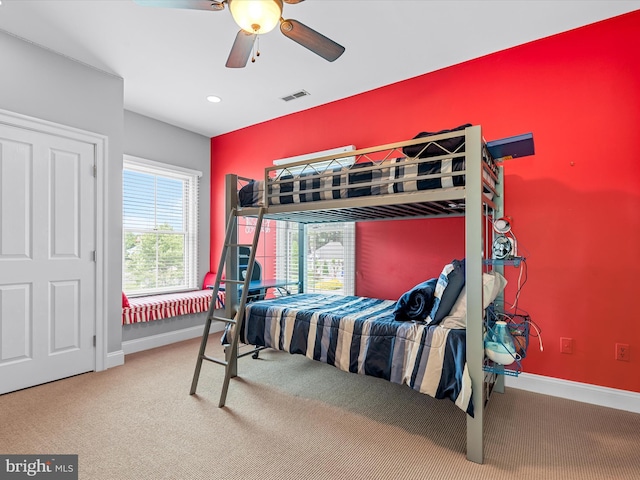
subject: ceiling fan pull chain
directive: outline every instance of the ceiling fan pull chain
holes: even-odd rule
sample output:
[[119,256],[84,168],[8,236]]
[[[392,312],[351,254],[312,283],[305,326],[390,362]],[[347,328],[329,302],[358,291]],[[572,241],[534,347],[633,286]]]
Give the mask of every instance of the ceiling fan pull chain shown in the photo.
[[256,63],[256,43],[258,40],[258,37],[256,37],[256,42],[254,42],[253,41],[253,45],[251,47],[251,63]]
[[255,64],[256,58],[256,57],[260,56],[259,45],[259,41],[260,36],[256,33],[254,33],[256,36],[256,41],[253,43],[252,48],[252,55],[251,62]]
[[255,51],[255,55],[253,52],[252,55],[252,63],[255,63],[256,59],[256,57],[259,57],[260,55],[259,46],[260,36],[256,34],[256,42],[254,43],[253,50]]

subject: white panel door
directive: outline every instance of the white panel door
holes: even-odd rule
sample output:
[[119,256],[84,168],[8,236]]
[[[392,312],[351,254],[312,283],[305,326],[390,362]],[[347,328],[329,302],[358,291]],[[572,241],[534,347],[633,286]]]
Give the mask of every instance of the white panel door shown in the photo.
[[11,126],[0,124],[0,394],[85,372],[95,370],[96,268],[94,253],[96,242],[96,204],[94,168],[95,148],[93,144]]

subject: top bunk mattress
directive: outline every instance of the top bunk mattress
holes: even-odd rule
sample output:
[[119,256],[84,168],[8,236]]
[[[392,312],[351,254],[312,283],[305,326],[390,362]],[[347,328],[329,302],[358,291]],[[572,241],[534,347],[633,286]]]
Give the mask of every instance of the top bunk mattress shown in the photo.
[[[463,189],[465,185],[466,160],[463,143],[452,152],[443,150],[419,150],[416,156],[403,156],[372,161],[360,156],[352,165],[342,166],[339,159],[320,166],[310,162],[306,165],[296,167],[303,172],[294,175],[287,167],[269,172],[276,176],[267,180],[267,206],[294,204],[360,197],[414,192],[439,189]],[[240,207],[252,207],[265,206],[265,181],[251,180],[238,191],[238,199]],[[495,192],[497,167],[487,150],[483,147],[483,174],[484,192],[491,198]]]

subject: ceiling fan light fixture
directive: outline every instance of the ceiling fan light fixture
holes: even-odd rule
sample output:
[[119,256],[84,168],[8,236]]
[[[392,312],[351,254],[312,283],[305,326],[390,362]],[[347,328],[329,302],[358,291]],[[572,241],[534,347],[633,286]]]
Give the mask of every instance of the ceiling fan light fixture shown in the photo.
[[241,29],[249,33],[262,34],[266,33],[272,30],[277,26],[282,15],[283,4],[282,0],[228,0],[228,4],[232,17]]

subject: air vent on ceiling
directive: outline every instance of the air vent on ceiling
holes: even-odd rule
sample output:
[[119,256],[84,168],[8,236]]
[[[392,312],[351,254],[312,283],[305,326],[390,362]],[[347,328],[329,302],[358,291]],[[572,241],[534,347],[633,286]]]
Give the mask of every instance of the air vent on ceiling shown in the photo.
[[307,91],[303,90],[294,93],[283,97],[282,96],[282,100],[287,101],[287,102],[293,100],[306,96],[310,95]]

